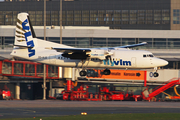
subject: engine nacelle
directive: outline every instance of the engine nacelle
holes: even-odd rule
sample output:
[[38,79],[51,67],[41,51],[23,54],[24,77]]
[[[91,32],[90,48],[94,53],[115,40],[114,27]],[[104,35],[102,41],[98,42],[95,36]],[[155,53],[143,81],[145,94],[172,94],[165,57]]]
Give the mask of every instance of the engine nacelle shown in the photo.
[[97,58],[101,60],[102,60],[106,59],[105,52],[104,50],[95,49],[91,49],[91,52],[89,54],[91,58]]
[[84,52],[75,52],[73,53],[65,53],[61,55],[64,57],[66,57],[72,59],[87,59],[89,56]]

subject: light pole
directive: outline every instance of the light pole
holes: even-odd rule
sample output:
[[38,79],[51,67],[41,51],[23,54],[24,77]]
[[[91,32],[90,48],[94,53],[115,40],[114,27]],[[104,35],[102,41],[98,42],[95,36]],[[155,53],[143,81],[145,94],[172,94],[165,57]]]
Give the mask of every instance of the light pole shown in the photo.
[[62,0],[60,0],[60,44],[62,44]]
[[[44,70],[43,83],[43,100],[46,100],[46,64],[44,64]],[[46,0],[44,0],[44,40],[46,40]]]

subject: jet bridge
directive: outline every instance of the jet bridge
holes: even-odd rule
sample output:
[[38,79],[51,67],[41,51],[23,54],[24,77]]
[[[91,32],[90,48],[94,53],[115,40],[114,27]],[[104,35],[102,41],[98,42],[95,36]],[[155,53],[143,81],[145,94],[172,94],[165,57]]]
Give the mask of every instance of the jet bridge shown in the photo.
[[[0,75],[5,76],[13,76],[22,77],[37,78],[41,78],[42,80],[43,76],[43,64],[34,62],[24,61],[16,61],[6,60],[2,60],[4,61],[0,61]],[[59,79],[60,74],[59,73],[59,67],[50,65],[46,65],[46,74],[47,72],[46,77],[48,79]]]

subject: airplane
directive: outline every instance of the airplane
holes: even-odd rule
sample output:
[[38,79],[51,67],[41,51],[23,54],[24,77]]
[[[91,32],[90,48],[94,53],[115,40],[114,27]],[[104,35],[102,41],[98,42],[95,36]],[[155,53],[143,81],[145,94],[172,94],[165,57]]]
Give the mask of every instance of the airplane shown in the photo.
[[137,44],[122,46],[115,47],[97,48],[77,48],[69,46],[62,44],[55,43],[48,41],[43,40],[36,38],[36,36],[30,21],[28,13],[19,13],[17,17],[17,22],[15,36],[14,47],[11,54],[12,56],[21,58],[41,63],[59,66],[64,67],[72,67],[81,68],[83,69],[79,72],[80,76],[86,76],[86,68],[101,68],[105,69],[103,73],[105,74],[103,75],[108,75],[111,73],[110,69],[137,69],[154,68],[155,72],[154,73],[154,77],[158,77],[159,75],[157,72],[157,68],[168,64],[169,63],[165,60],[155,57],[151,52],[142,50],[138,50],[128,49],[135,47],[145,45],[148,43],[144,42]]

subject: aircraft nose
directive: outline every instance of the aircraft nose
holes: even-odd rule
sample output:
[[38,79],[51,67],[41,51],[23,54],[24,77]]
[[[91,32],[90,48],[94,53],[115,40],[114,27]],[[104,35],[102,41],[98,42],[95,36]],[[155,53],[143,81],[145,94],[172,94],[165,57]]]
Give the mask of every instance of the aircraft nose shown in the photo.
[[168,65],[168,61],[162,59],[156,58],[153,60],[153,65],[156,66],[161,67],[159,66],[164,66]]
[[164,66],[168,65],[168,61],[162,59],[161,58],[159,62],[160,66]]

